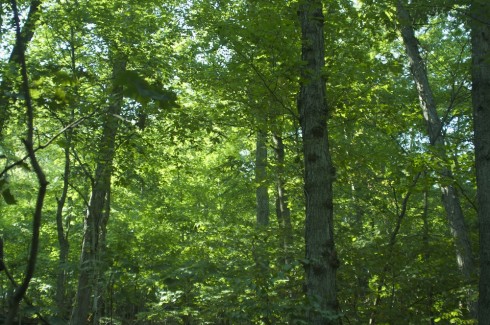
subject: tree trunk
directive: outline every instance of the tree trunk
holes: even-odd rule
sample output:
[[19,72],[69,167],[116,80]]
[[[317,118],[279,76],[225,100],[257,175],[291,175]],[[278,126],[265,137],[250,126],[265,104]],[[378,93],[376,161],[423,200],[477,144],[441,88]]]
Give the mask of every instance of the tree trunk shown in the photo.
[[472,4],[471,13],[472,69],[472,90],[473,112],[476,175],[477,187],[478,215],[480,235],[479,241],[480,245],[480,269],[478,315],[479,325],[490,325],[490,3],[486,0],[474,0]]
[[25,45],[22,39],[16,0],[11,1],[16,31],[16,43],[19,44],[18,62],[20,63],[22,82],[22,93],[25,99],[26,113],[26,122],[27,130],[26,139],[23,141],[31,163],[32,168],[37,178],[39,184],[35,206],[33,214],[31,244],[26,269],[21,284],[17,286],[9,299],[9,309],[4,324],[9,325],[14,323],[14,319],[17,314],[19,306],[26,293],[35,270],[37,259],[42,215],[42,211],[44,204],[44,200],[48,183],[44,173],[36,157],[34,146],[34,110],[31,100],[27,67],[25,56]]
[[285,188],[285,182],[283,178],[284,173],[285,151],[282,137],[274,133],[273,135],[274,149],[276,157],[276,162],[277,166],[276,171],[276,216],[277,216],[280,234],[280,239],[281,261],[284,266],[291,262],[291,248],[293,244],[293,237],[290,210],[288,206],[288,200]]
[[256,194],[256,202],[257,206],[256,215],[257,226],[267,226],[269,223],[269,216],[270,212],[269,205],[269,199],[267,181],[267,148],[266,144],[267,138],[267,133],[260,129],[257,133],[256,143],[255,170]]
[[305,170],[304,179],[304,188],[306,203],[306,223],[305,228],[306,258],[304,263],[306,274],[306,295],[311,307],[307,314],[308,324],[321,325],[336,323],[339,308],[336,293],[336,271],[339,265],[334,243],[333,218],[333,192],[332,187],[335,171],[330,157],[327,127],[327,116],[326,87],[323,71],[325,63],[324,27],[324,18],[322,10],[322,2],[318,0],[306,0],[301,3],[299,13],[302,35],[302,59],[305,63],[301,75],[301,85],[298,103],[302,132],[304,165]]
[[[256,222],[258,233],[263,235],[269,225],[270,217],[269,200],[267,176],[267,166],[268,162],[267,145],[267,133],[265,125],[266,118],[263,117],[261,126],[257,133],[256,144],[255,167],[256,199]],[[258,242],[252,247],[256,268],[255,276],[256,294],[260,307],[261,319],[264,324],[270,324],[269,293],[268,278],[269,280],[269,259],[267,255],[267,236],[257,236]]]
[[[472,283],[475,272],[471,243],[465,223],[458,192],[453,184],[453,177],[452,172],[447,163],[448,157],[446,152],[444,136],[442,132],[443,124],[437,112],[437,108],[430,84],[428,79],[426,66],[419,52],[419,43],[415,35],[411,20],[409,13],[403,5],[401,0],[398,0],[397,7],[397,13],[403,40],[409,60],[412,73],[418,92],[420,105],[422,109],[423,116],[426,122],[428,134],[431,146],[435,149],[434,152],[443,163],[443,166],[438,171],[441,177],[440,187],[442,192],[442,202],[445,209],[451,232],[454,238],[458,265],[463,276],[468,284]],[[467,301],[469,305],[469,311],[476,317],[476,307],[471,297],[473,293],[469,292]]]
[[60,252],[59,255],[59,266],[56,283],[56,293],[55,298],[57,307],[58,317],[61,319],[65,319],[69,316],[68,311],[66,291],[67,271],[67,267],[69,251],[70,245],[69,247],[68,235],[64,228],[63,221],[64,216],[63,211],[68,193],[70,172],[71,168],[70,153],[72,134],[72,130],[67,130],[65,134],[66,142],[64,149],[65,159],[63,186],[61,195],[57,202],[56,222],[57,226],[57,235]]
[[[32,0],[29,9],[25,23],[18,37],[11,52],[8,63],[21,65],[20,59],[25,51],[27,46],[33,37],[37,21],[39,20],[40,14],[41,0]],[[10,78],[8,73],[2,74],[2,79],[0,82],[0,142],[3,136],[3,130],[10,116],[9,103],[9,96],[8,94],[13,92],[12,85],[12,79]]]
[[[96,166],[95,175],[92,186],[92,192],[88,208],[87,214],[84,221],[84,236],[83,240],[77,291],[75,304],[70,324],[75,325],[85,325],[89,319],[89,314],[95,312],[91,308],[92,297],[99,271],[100,237],[104,227],[107,222],[107,215],[105,211],[107,204],[106,200],[110,189],[114,155],[115,155],[115,142],[119,124],[118,116],[121,110],[123,95],[121,86],[118,85],[113,87],[111,97],[112,101],[105,116],[103,124],[103,132],[99,143]],[[113,67],[113,79],[118,79],[120,74],[125,71],[126,63],[126,59],[119,58],[114,58]]]
[[[431,246],[430,241],[430,232],[429,211],[429,190],[427,186],[426,186],[423,193],[424,197],[424,206],[422,215],[423,221],[423,233],[422,237],[424,250],[423,259],[424,263],[429,263]],[[435,318],[433,312],[434,297],[433,290],[433,284],[431,283],[427,288],[427,314],[429,318],[429,325],[435,325]],[[427,278],[428,282],[430,281],[430,278]],[[424,172],[424,178],[426,176]]]

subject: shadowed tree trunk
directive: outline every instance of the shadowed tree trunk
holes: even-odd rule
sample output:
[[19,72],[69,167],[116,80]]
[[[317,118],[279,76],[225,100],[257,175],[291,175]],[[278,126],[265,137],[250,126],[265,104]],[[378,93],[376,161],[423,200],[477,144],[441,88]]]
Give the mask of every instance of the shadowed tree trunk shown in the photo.
[[[25,51],[34,34],[37,21],[39,20],[40,14],[41,0],[31,0],[29,9],[25,23],[19,35],[16,39],[14,46],[9,57],[8,64],[14,64],[21,65],[21,57]],[[8,73],[3,73],[0,83],[0,142],[3,136],[3,130],[10,116],[9,101],[9,97],[13,97],[12,79],[10,77]]]
[[282,137],[276,134],[273,134],[274,149],[276,157],[276,161],[277,165],[276,170],[276,216],[277,216],[280,234],[280,239],[281,261],[285,266],[291,262],[291,248],[293,243],[293,239],[291,219],[291,214],[288,205],[288,199],[286,194],[284,176],[285,149]]
[[69,180],[71,167],[70,152],[72,137],[72,130],[67,130],[65,134],[66,143],[64,149],[65,161],[63,182],[63,186],[61,194],[57,201],[56,223],[57,227],[57,235],[60,252],[59,253],[59,263],[56,284],[56,296],[55,298],[58,311],[58,316],[61,319],[65,319],[69,316],[66,292],[67,270],[67,266],[69,250],[68,232],[63,225],[63,219],[64,215],[63,211],[67,198],[69,186]]
[[33,215],[31,240],[30,249],[25,272],[21,284],[17,286],[9,299],[9,309],[4,324],[9,325],[14,323],[14,319],[17,314],[20,304],[26,293],[34,273],[37,260],[41,224],[42,212],[46,190],[48,183],[44,173],[37,159],[34,148],[34,110],[31,99],[25,54],[25,45],[21,33],[19,18],[19,14],[16,0],[11,1],[16,31],[16,44],[19,44],[18,61],[20,68],[22,80],[22,93],[25,99],[27,132],[26,137],[23,141],[33,170],[36,175],[39,186]]
[[256,143],[255,168],[256,196],[256,202],[257,206],[256,217],[257,225],[262,226],[269,226],[269,221],[270,210],[269,207],[269,199],[267,181],[267,163],[268,159],[267,150],[267,133],[260,129],[257,133]]
[[[419,47],[419,43],[415,35],[410,14],[404,6],[401,0],[397,1],[397,13],[401,32],[407,55],[409,59],[411,71],[418,91],[420,105],[422,109],[423,116],[426,123],[430,144],[434,149],[434,153],[443,162],[443,166],[437,171],[441,177],[440,186],[442,193],[442,202],[444,207],[451,232],[454,238],[457,260],[458,265],[463,276],[468,284],[473,282],[475,274],[475,270],[470,240],[463,213],[460,202],[458,191],[453,184],[453,173],[449,166],[444,135],[443,134],[443,124],[438,114],[435,99],[428,79],[426,66],[420,54]],[[473,316],[476,316],[476,306],[474,301],[472,292],[468,292],[467,301],[469,305],[469,309]]]
[[[70,325],[84,325],[88,322],[89,314],[96,312],[97,308],[93,304],[93,296],[100,267],[99,257],[101,250],[101,236],[104,236],[105,227],[109,213],[104,210],[108,205],[108,195],[110,190],[113,165],[113,161],[115,154],[115,142],[120,120],[117,116],[120,115],[123,99],[122,86],[114,84],[111,95],[111,102],[104,118],[102,135],[99,141],[95,174],[93,180],[91,197],[84,222],[84,234],[80,264],[80,270],[75,304],[72,315]],[[119,79],[121,74],[125,71],[126,65],[126,60],[120,57],[113,57],[113,80]]]
[[305,231],[306,253],[304,265],[306,273],[306,295],[311,307],[307,315],[307,323],[313,325],[337,324],[338,304],[336,290],[336,271],[339,265],[334,242],[333,213],[333,192],[332,187],[335,171],[330,157],[327,127],[327,113],[326,88],[324,74],[325,57],[324,34],[324,16],[322,10],[322,2],[318,0],[305,0],[300,3],[299,14],[302,36],[302,59],[305,63],[301,73],[301,85],[298,103],[302,133],[304,164],[304,189],[306,204],[306,218]]
[[256,222],[258,234],[257,238],[258,240],[257,244],[252,247],[257,272],[255,276],[256,293],[260,303],[260,307],[261,319],[264,324],[271,324],[270,318],[269,297],[269,287],[268,282],[269,278],[269,259],[267,253],[267,236],[262,236],[267,230],[270,220],[269,197],[268,191],[267,170],[268,159],[267,144],[266,118],[263,118],[261,126],[257,132],[255,158],[255,172],[256,194]]
[[476,175],[477,187],[478,216],[480,233],[479,237],[480,249],[480,269],[478,315],[479,325],[490,325],[490,3],[486,0],[474,0],[472,4],[471,13],[472,71],[472,90],[473,112]]

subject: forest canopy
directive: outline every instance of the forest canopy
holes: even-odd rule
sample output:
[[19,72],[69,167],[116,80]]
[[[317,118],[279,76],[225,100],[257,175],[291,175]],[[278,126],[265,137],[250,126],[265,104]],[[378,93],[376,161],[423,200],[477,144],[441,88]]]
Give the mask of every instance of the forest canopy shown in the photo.
[[485,0],[323,0],[198,0],[181,2],[176,0],[13,0],[0,2],[0,322],[7,324],[446,324],[490,324],[490,135],[490,4]]

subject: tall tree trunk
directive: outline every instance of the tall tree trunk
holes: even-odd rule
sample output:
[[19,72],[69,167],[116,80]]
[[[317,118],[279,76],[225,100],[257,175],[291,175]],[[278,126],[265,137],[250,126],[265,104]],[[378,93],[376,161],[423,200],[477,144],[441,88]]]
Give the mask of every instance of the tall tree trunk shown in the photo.
[[277,166],[276,171],[276,214],[278,222],[280,234],[280,240],[281,260],[283,265],[288,265],[291,261],[291,248],[293,244],[293,238],[291,218],[291,213],[288,204],[288,200],[285,188],[285,182],[283,177],[284,173],[285,153],[284,145],[282,137],[274,132],[273,136],[273,140]]
[[[121,110],[123,97],[122,92],[122,86],[114,85],[111,94],[111,102],[104,118],[102,136],[99,142],[97,157],[95,174],[92,186],[92,192],[84,223],[84,236],[83,240],[77,291],[75,304],[71,319],[71,325],[85,325],[91,311],[92,296],[99,270],[100,238],[103,228],[107,222],[107,215],[105,211],[107,204],[106,200],[110,189],[114,155],[115,155],[115,142],[119,124],[119,120],[118,116]],[[126,60],[115,56],[113,64],[113,80],[118,79],[120,74],[124,72],[126,67]]]
[[[401,32],[407,55],[409,59],[410,65],[419,96],[419,100],[423,115],[426,122],[430,144],[434,149],[435,154],[442,160],[443,166],[438,170],[442,179],[439,185],[442,192],[442,202],[445,209],[450,229],[454,238],[458,265],[463,276],[468,284],[473,283],[475,272],[471,243],[465,223],[458,192],[453,183],[453,175],[451,170],[447,163],[448,159],[446,151],[444,134],[442,132],[443,124],[437,112],[437,108],[430,84],[428,79],[426,66],[420,54],[419,47],[419,43],[415,35],[410,14],[404,6],[401,0],[397,1],[397,13]],[[476,316],[476,306],[473,300],[471,291],[466,299],[469,305],[469,309],[473,316]]]
[[22,39],[19,18],[19,14],[16,0],[11,1],[16,31],[16,43],[20,44],[20,49],[18,55],[18,62],[20,63],[22,83],[22,92],[25,98],[26,114],[26,122],[27,130],[26,139],[23,141],[31,163],[33,170],[36,175],[39,186],[33,216],[31,244],[25,272],[24,276],[20,285],[16,287],[9,300],[9,309],[4,324],[9,325],[14,323],[14,319],[17,314],[20,303],[24,297],[34,273],[37,260],[43,206],[48,183],[44,173],[37,159],[34,148],[34,109],[31,100],[27,67],[25,56],[25,45]]
[[486,0],[474,0],[471,9],[472,72],[472,90],[473,112],[476,175],[477,187],[478,214],[480,233],[479,237],[480,249],[480,269],[478,315],[479,325],[490,325],[490,3]]
[[306,295],[312,307],[308,312],[307,317],[308,323],[314,325],[334,324],[339,309],[336,291],[336,271],[339,265],[334,242],[333,211],[333,192],[332,187],[335,171],[330,157],[327,127],[327,116],[326,85],[323,71],[325,63],[324,28],[324,18],[321,0],[306,0],[301,2],[300,8],[298,13],[302,32],[302,59],[305,63],[301,75],[301,84],[298,102],[298,107],[302,131],[304,166],[304,188],[306,203],[306,222],[305,229],[306,257],[304,265],[306,273]]

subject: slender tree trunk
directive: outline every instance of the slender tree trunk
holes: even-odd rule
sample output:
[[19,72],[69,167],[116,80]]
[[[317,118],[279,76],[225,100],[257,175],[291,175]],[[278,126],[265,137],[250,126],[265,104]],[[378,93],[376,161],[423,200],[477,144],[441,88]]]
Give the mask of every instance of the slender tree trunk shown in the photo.
[[381,301],[381,293],[383,288],[386,284],[386,280],[388,273],[391,268],[394,248],[402,225],[402,222],[405,218],[407,213],[408,205],[409,200],[418,181],[422,173],[420,171],[414,178],[411,185],[408,189],[406,194],[403,198],[401,206],[397,206],[397,221],[393,230],[390,237],[388,244],[388,249],[387,260],[385,265],[380,276],[379,283],[376,292],[376,297],[374,303],[374,310],[371,315],[369,322],[369,325],[373,325],[377,322],[376,318],[378,313],[377,309]]
[[288,265],[291,261],[291,248],[293,244],[293,236],[291,218],[291,213],[288,204],[288,199],[286,194],[284,176],[285,151],[282,137],[279,135],[274,133],[273,135],[274,149],[276,157],[277,168],[276,169],[276,214],[278,222],[280,234],[280,240],[281,260],[283,265]]
[[[268,160],[267,143],[266,118],[263,118],[261,126],[257,132],[256,142],[255,163],[256,202],[256,221],[257,229],[260,234],[267,230],[270,220],[269,197],[268,191],[267,170]],[[271,324],[270,318],[268,277],[269,273],[269,259],[267,255],[267,239],[260,236],[257,244],[252,247],[257,271],[255,275],[256,292],[262,315],[261,319],[264,324]]]
[[490,3],[486,0],[474,0],[472,4],[471,15],[472,67],[472,91],[474,134],[477,192],[479,228],[480,258],[480,270],[478,312],[479,325],[490,325]]
[[260,129],[257,133],[256,143],[255,170],[256,194],[256,202],[257,206],[256,215],[256,221],[259,226],[265,226],[269,225],[269,215],[270,215],[268,190],[267,181],[267,133]]
[[100,223],[100,229],[98,241],[98,259],[99,271],[97,275],[96,291],[94,295],[94,307],[95,314],[93,318],[94,321],[93,324],[99,324],[100,317],[104,315],[105,296],[107,283],[105,278],[103,276],[108,266],[107,259],[105,254],[106,250],[106,244],[107,224],[109,220],[110,213],[111,197],[111,188],[109,188],[106,197],[104,212],[103,218]]
[[65,319],[69,316],[68,311],[66,291],[67,272],[67,268],[69,249],[68,233],[65,230],[63,223],[63,218],[64,216],[63,211],[68,194],[70,173],[71,167],[70,152],[72,136],[72,130],[67,130],[65,134],[66,143],[64,148],[65,160],[63,186],[61,195],[57,200],[56,225],[57,223],[57,235],[60,252],[59,253],[59,265],[56,283],[56,298],[55,298],[58,311],[58,317],[61,319]]
[[337,323],[335,319],[339,309],[336,290],[336,271],[339,265],[334,242],[333,211],[333,192],[332,187],[335,171],[330,157],[327,127],[327,113],[326,88],[324,74],[325,57],[324,34],[324,18],[321,0],[306,0],[301,2],[299,12],[302,35],[302,60],[306,63],[302,70],[301,85],[298,103],[302,133],[305,175],[304,176],[304,188],[306,203],[306,223],[305,228],[306,258],[304,263],[306,274],[306,295],[312,308],[308,311],[307,318],[308,323],[314,325],[321,325]]
[[[459,198],[457,190],[453,184],[453,177],[452,172],[447,163],[448,159],[446,151],[444,136],[442,132],[443,124],[437,112],[437,108],[430,84],[428,79],[426,66],[420,54],[418,42],[416,38],[409,13],[404,6],[401,0],[398,0],[397,7],[397,11],[400,28],[415,83],[418,91],[420,104],[427,127],[430,144],[435,150],[435,154],[443,161],[443,166],[438,170],[442,179],[439,185],[442,192],[442,202],[445,209],[451,232],[454,238],[458,265],[463,276],[469,285],[473,282],[475,274],[475,270],[470,240]],[[473,300],[471,292],[468,293],[467,301],[469,305],[469,309],[473,316],[476,316],[476,306]]]
[[22,40],[19,18],[19,14],[16,0],[11,0],[13,15],[16,28],[16,42],[20,44],[20,49],[18,55],[18,62],[20,63],[22,82],[22,92],[25,97],[27,134],[24,143],[27,152],[34,172],[36,175],[39,185],[36,202],[33,214],[32,233],[29,256],[27,262],[25,273],[21,283],[14,291],[9,300],[9,310],[4,324],[9,325],[13,324],[21,301],[24,297],[34,273],[37,260],[43,206],[48,182],[35,154],[34,145],[34,110],[31,99],[29,85],[29,81],[25,56],[25,45]]
[[[123,95],[121,86],[114,86],[111,95],[111,102],[103,123],[103,132],[99,143],[95,174],[87,214],[84,221],[84,236],[83,240],[77,291],[75,304],[70,325],[85,325],[89,319],[89,314],[95,312],[91,308],[92,297],[98,275],[99,267],[100,239],[102,228],[107,223],[105,211],[107,204],[106,200],[110,189],[114,155],[115,155],[115,142],[120,120],[117,117],[121,111]],[[116,56],[113,63],[113,79],[117,79],[119,75],[125,71],[126,60]]]
[[[40,16],[41,0],[32,0],[29,9],[25,23],[19,35],[16,39],[16,41],[10,55],[8,63],[21,65],[21,57],[25,51],[34,34],[37,22]],[[3,130],[10,116],[9,101],[8,94],[13,92],[12,85],[12,79],[10,78],[8,73],[4,73],[0,82],[0,142],[3,136]]]
[[[431,251],[430,242],[430,233],[429,210],[429,188],[426,186],[423,193],[424,197],[424,206],[422,215],[423,221],[423,233],[422,237],[424,250],[423,259],[425,264],[429,263],[430,257],[430,249]],[[435,323],[435,318],[433,314],[433,305],[434,303],[433,286],[431,282],[427,288],[427,314],[429,318],[429,324],[434,325]],[[430,281],[429,277],[426,281]]]

